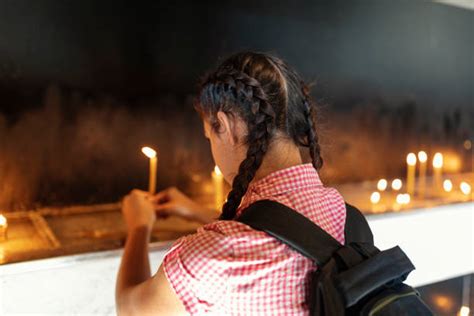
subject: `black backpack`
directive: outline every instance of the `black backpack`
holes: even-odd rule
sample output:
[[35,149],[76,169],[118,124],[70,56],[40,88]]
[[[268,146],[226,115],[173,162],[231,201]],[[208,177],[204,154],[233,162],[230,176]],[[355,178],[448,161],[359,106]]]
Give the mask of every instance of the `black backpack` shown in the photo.
[[415,268],[403,251],[397,246],[387,250],[381,251],[374,246],[372,233],[364,216],[353,206],[346,203],[345,246],[341,244],[313,222],[291,208],[276,202],[268,200],[262,200],[254,203],[244,210],[236,220],[245,224],[257,230],[263,231],[279,240],[305,256],[315,261],[318,268],[311,276],[311,288],[308,300],[310,315],[327,316],[351,315],[394,316],[417,316],[434,315],[421,299],[419,293],[413,288],[403,283],[410,272]]

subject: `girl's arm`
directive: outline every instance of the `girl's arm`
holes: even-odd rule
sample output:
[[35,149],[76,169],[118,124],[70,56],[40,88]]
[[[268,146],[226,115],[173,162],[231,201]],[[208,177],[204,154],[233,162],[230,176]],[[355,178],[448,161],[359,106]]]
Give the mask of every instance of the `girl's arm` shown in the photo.
[[117,278],[115,296],[116,302],[117,315],[146,315],[150,314],[167,315],[181,315],[186,314],[185,308],[171,287],[161,266],[155,275],[151,277],[151,272],[149,260],[148,245],[154,220],[154,211],[150,201],[146,197],[146,193],[139,191],[134,191],[124,199],[123,208],[123,214],[128,227],[128,232],[124,250]]

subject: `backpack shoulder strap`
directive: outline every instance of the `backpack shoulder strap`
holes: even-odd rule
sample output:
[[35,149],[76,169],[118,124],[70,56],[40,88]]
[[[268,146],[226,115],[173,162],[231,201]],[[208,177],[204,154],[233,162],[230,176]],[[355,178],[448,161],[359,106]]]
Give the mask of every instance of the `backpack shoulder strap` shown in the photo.
[[340,243],[325,231],[303,215],[288,207],[275,201],[267,200],[261,200],[252,204],[242,212],[242,215],[236,220],[245,224],[257,230],[263,231],[281,241],[305,256],[314,260],[319,265],[326,263],[332,256],[332,254],[342,246]]
[[350,204],[346,203],[346,214],[345,231],[344,229],[345,237],[345,244],[348,244],[354,242],[369,243],[373,245],[374,241],[372,232],[364,215],[356,208]]

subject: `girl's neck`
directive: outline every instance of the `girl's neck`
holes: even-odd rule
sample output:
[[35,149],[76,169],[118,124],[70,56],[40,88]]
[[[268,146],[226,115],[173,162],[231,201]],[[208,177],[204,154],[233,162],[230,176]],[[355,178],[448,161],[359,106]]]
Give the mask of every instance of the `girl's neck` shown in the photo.
[[264,157],[261,165],[252,181],[252,183],[257,181],[276,171],[299,165],[303,163],[299,148],[290,140],[285,140],[281,139],[276,141],[275,141],[270,145],[268,150]]

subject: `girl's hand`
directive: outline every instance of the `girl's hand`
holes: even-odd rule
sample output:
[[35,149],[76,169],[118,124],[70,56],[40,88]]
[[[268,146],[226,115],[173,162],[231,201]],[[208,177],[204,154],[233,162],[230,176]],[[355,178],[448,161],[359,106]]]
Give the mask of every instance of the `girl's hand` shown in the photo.
[[151,231],[156,218],[154,206],[151,200],[151,197],[148,192],[135,189],[128,194],[124,197],[122,205],[122,213],[127,227],[128,233],[140,227],[146,227]]
[[203,208],[180,191],[176,187],[171,187],[156,194],[152,199],[156,213],[158,217],[166,218],[170,215],[174,215],[192,221],[197,221],[206,224],[212,222],[219,216],[219,212],[212,210]]

